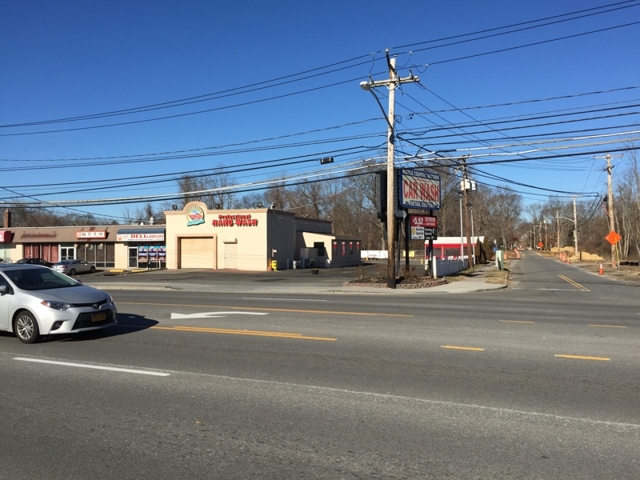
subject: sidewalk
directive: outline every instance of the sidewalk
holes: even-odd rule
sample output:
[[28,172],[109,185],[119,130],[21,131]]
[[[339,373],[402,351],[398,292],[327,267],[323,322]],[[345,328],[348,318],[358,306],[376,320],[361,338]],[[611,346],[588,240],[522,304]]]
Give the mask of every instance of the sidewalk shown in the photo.
[[[351,286],[346,283],[344,278],[323,276],[322,271],[315,282],[300,282],[293,278],[283,278],[276,272],[266,276],[262,275],[251,281],[247,280],[227,281],[223,278],[215,275],[210,275],[200,282],[192,277],[186,281],[177,277],[181,271],[165,271],[163,276],[155,281],[145,272],[135,273],[136,282],[128,281],[127,276],[109,277],[114,280],[92,281],[98,277],[87,278],[84,283],[105,290],[158,290],[173,291],[245,293],[266,294],[312,295],[317,294],[378,295],[408,296],[438,294],[461,294],[486,291],[492,291],[506,288],[506,283],[488,283],[487,278],[492,272],[496,272],[495,264],[480,265],[475,270],[460,277],[453,277],[454,281],[438,286],[423,288],[401,288],[391,289],[384,287]],[[176,281],[170,280],[171,272],[176,272]]]

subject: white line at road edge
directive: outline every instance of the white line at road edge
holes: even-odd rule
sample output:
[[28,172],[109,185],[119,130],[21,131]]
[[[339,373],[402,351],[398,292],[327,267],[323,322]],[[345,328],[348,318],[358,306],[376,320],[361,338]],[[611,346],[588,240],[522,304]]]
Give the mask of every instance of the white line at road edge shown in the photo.
[[14,360],[55,365],[57,365],[102,370],[137,374],[166,377],[170,375],[169,373],[165,373],[130,369],[100,366],[76,363],[55,361],[28,358],[16,357],[12,359]]
[[200,376],[229,380],[244,383],[250,383],[276,385],[292,388],[300,388],[306,390],[313,390],[321,392],[336,392],[351,395],[394,400],[411,401],[428,405],[432,405],[490,411],[504,414],[519,415],[529,417],[548,418],[565,422],[569,421],[579,423],[608,426],[620,428],[630,428],[636,430],[640,429],[640,424],[591,419],[587,418],[565,416],[556,414],[518,410],[501,407],[496,407],[474,404],[468,404],[443,400],[435,400],[389,394],[371,392],[357,391],[347,389],[282,382],[269,380],[240,378],[223,375],[197,373],[189,372],[173,372],[176,373],[185,373]]

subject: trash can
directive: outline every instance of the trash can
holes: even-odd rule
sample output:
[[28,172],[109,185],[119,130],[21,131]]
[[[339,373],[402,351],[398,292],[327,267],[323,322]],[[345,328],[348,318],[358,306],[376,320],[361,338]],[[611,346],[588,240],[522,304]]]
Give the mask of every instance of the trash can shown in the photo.
[[276,260],[271,260],[271,270],[273,271],[277,271],[278,269],[278,261]]

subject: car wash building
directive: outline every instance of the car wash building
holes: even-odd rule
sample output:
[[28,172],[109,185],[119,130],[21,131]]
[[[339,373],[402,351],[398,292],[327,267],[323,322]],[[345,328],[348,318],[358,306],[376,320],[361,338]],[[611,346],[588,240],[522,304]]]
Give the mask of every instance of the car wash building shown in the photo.
[[339,267],[360,264],[360,239],[333,234],[331,221],[298,217],[294,213],[273,209],[229,210],[209,210],[205,204],[200,202],[190,202],[182,210],[166,211],[166,265],[168,269],[202,268],[213,269],[233,269],[251,271],[315,267]]

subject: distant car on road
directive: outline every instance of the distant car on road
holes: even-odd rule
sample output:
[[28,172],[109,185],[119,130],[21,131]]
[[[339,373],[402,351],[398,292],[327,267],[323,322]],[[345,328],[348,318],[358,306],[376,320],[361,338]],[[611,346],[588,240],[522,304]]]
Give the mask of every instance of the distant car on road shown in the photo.
[[94,273],[96,269],[94,265],[85,261],[74,259],[70,259],[61,261],[55,264],[51,268],[59,272],[70,275],[74,275],[78,273]]
[[23,258],[14,263],[21,264],[31,264],[44,266],[49,267],[53,267],[54,263],[43,260],[45,259],[39,258]]
[[116,324],[117,308],[110,295],[105,292],[83,284],[52,269],[36,265],[24,264],[0,264],[0,330],[14,332],[22,343],[34,343],[43,335],[67,334],[95,330]]

